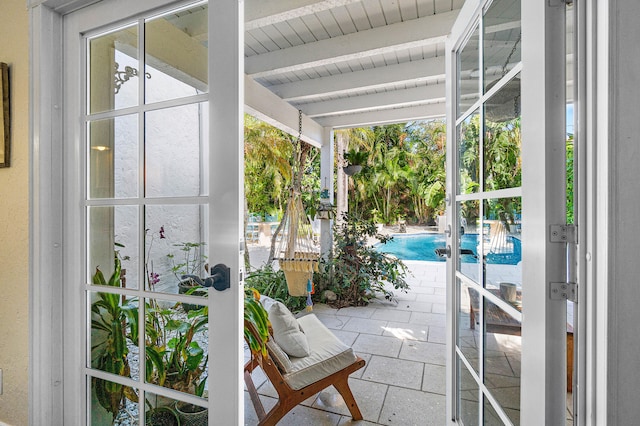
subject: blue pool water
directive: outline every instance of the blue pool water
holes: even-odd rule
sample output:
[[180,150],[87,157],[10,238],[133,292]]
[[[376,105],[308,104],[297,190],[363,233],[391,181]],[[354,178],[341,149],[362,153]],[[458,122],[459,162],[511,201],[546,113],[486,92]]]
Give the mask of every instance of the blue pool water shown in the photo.
[[[382,252],[389,253],[403,260],[411,260],[434,261],[444,262],[446,259],[439,256],[435,253],[436,248],[446,248],[446,238],[445,234],[429,233],[421,234],[395,234],[392,240],[384,244],[377,244],[376,249]],[[514,250],[504,253],[488,253],[486,259],[487,263],[500,264],[517,264],[521,259],[521,244],[519,239],[508,235],[507,239],[511,244]],[[461,239],[461,248],[470,250],[477,255],[478,239],[478,234],[464,234]],[[477,262],[477,259],[471,255],[462,255],[462,262]]]

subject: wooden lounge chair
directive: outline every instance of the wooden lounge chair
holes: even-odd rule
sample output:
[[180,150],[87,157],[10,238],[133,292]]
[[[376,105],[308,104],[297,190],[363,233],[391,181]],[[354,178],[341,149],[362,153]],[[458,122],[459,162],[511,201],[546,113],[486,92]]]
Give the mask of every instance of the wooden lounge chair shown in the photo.
[[[261,426],[276,425],[280,419],[298,404],[329,386],[333,385],[343,398],[354,420],[362,420],[362,415],[348,384],[348,376],[365,365],[365,361],[354,354],[353,350],[343,343],[311,313],[297,320],[308,339],[309,345],[309,356],[300,358],[288,356],[274,340],[272,329],[267,346],[268,351],[266,357],[260,352],[254,353],[244,367],[244,380]],[[267,414],[264,408],[252,379],[252,373],[257,367],[261,368],[277,392],[279,401]],[[245,320],[245,326],[258,338],[257,330],[250,321]]]

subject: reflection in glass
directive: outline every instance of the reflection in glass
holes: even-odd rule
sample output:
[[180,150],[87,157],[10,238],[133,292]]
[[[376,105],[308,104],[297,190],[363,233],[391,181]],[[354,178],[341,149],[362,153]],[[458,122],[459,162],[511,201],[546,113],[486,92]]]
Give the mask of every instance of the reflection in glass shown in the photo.
[[[116,375],[135,379],[134,372],[139,371],[138,333],[137,299],[113,293],[99,292],[87,292],[90,304],[91,326],[89,339],[91,343],[90,364],[91,368]],[[107,395],[111,401],[122,401],[128,391],[124,386],[113,384],[109,385],[98,379],[94,379],[93,385],[96,389],[100,400]],[[105,274],[105,279],[117,278],[117,274]]]
[[479,113],[477,110],[458,125],[458,144],[457,148],[458,152],[458,165],[459,173],[458,178],[458,193],[463,194],[477,193],[479,189],[480,149],[480,126]]
[[207,205],[151,205],[146,207],[145,220],[145,271],[148,290],[169,293],[188,293],[194,296],[205,296],[207,292],[190,289],[198,285],[190,279],[182,279],[183,275],[192,275],[205,278],[208,274],[207,253],[208,247],[206,234],[204,226],[208,222]]
[[462,116],[479,98],[479,30],[476,28],[469,39],[459,52],[457,57],[458,61],[458,108],[457,117]]
[[484,340],[485,344],[484,355],[484,382],[487,388],[505,411],[514,424],[518,424],[520,407],[520,383],[521,351],[521,323],[488,299],[485,299],[484,315],[485,331]]
[[521,169],[522,165],[521,154],[521,133],[519,111],[519,99],[520,95],[519,86],[515,91],[508,85],[503,87],[485,103],[484,158],[484,185],[485,191],[521,187]]
[[145,116],[146,191],[147,197],[192,196],[204,195],[206,189],[202,163],[205,157],[205,147],[208,143],[208,130],[207,124],[208,104],[193,104],[147,112]]
[[502,77],[520,61],[521,55],[521,9],[520,0],[495,0],[485,14],[483,23],[484,35],[483,57],[485,73],[484,82],[485,92],[495,85]]
[[93,121],[89,123],[88,134],[89,156],[89,190],[90,198],[129,198],[138,196],[139,159],[138,130],[138,116],[134,114],[108,119]]
[[208,410],[204,407],[185,403],[174,399],[161,396],[150,393],[146,393],[146,411],[145,416],[147,425],[179,425],[195,426],[208,424]]
[[207,4],[200,4],[183,10],[173,11],[169,14],[146,21],[145,26],[145,56],[146,64],[145,71],[151,78],[145,81],[145,102],[148,103],[179,98],[206,92],[208,88],[208,29]]
[[458,221],[459,232],[460,238],[459,242],[460,254],[458,261],[457,269],[466,276],[470,278],[477,283],[481,283],[481,265],[479,253],[481,249],[480,244],[479,231],[480,227],[479,208],[479,200],[471,200],[457,203],[457,210],[459,214]]
[[208,367],[208,306],[194,305],[187,311],[182,304],[158,299],[148,299],[145,305],[145,342],[147,362],[146,381],[155,384],[197,396],[204,396],[207,385]]
[[89,40],[88,67],[89,71],[88,80],[88,110],[92,113],[96,113],[134,106],[138,104],[138,86],[139,82],[138,67],[138,32],[136,26],[132,26],[93,38]]
[[507,282],[514,283],[518,290],[522,290],[522,231],[521,226],[522,200],[520,196],[511,198],[489,199],[484,201],[483,234],[483,249],[485,274],[485,281],[484,285],[486,288],[499,289],[501,282]]
[[90,425],[103,425],[107,424],[120,425],[128,424],[133,425],[138,425],[136,414],[138,413],[138,406],[137,399],[140,394],[139,390],[110,381],[101,379],[94,377],[90,377],[91,383],[91,405],[89,409],[90,417]]
[[[497,413],[486,397],[484,397],[484,425],[491,426],[504,426],[504,422],[502,421]],[[519,422],[516,422],[515,425],[519,425]]]
[[474,426],[479,424],[479,411],[480,407],[479,402],[479,387],[477,382],[460,359],[457,360],[458,368],[459,392],[460,401],[459,412],[460,419],[465,426]]
[[457,335],[457,345],[461,352],[477,373],[479,370],[479,357],[480,359],[479,348],[480,331],[479,322],[480,319],[477,313],[478,292],[458,279],[458,286],[460,293],[458,310]]
[[107,281],[114,271],[116,262],[120,262],[121,270],[117,286],[133,289],[139,288],[138,270],[139,266],[138,258],[139,254],[138,231],[138,206],[94,206],[88,208],[88,263],[87,267],[90,283],[98,267]]

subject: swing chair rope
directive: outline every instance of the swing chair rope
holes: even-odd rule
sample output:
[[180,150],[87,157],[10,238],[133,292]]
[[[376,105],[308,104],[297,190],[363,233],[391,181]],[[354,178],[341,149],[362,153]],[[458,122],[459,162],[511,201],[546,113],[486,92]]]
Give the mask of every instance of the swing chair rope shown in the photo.
[[302,155],[301,143],[302,127],[302,111],[299,110],[298,122],[299,126],[299,133],[294,145],[294,173],[290,195],[284,217],[282,230],[284,234],[281,238],[277,252],[277,258],[280,268],[284,271],[290,296],[308,296],[312,290],[309,290],[314,271],[318,270],[319,251],[314,243],[311,225],[306,215],[302,202],[301,185]]

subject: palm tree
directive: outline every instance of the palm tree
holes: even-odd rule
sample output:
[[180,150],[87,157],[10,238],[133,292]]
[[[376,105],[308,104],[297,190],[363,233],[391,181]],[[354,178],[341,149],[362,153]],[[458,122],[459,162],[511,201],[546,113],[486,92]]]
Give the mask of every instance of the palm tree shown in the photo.
[[411,195],[414,216],[418,223],[426,223],[438,213],[444,210],[445,188],[446,177],[445,168],[445,159],[446,123],[440,119],[435,121],[413,123],[408,126],[409,134],[409,140],[413,143],[410,148],[411,156],[411,164],[408,170],[407,184]]
[[245,115],[244,137],[245,141],[244,149],[245,163],[245,191],[248,207],[254,211],[262,211],[275,203],[281,210],[287,195],[286,190],[291,183],[293,175],[291,160],[293,153],[293,146],[291,142],[291,136],[268,124],[249,115]]

